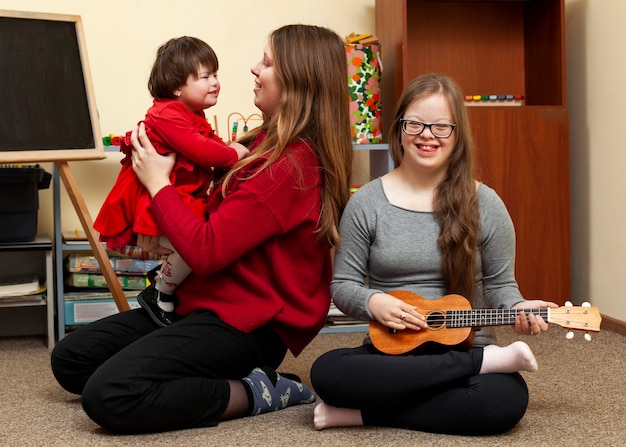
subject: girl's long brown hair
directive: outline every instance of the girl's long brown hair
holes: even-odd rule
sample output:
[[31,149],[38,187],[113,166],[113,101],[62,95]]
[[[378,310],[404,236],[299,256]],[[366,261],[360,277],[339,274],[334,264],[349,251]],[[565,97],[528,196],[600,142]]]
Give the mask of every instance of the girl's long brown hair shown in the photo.
[[399,121],[403,116],[408,106],[417,99],[437,93],[441,93],[447,98],[453,121],[456,125],[456,145],[449,158],[446,178],[435,189],[433,208],[441,223],[441,230],[438,240],[442,255],[442,270],[448,293],[460,294],[473,301],[476,287],[475,272],[479,230],[479,214],[475,178],[474,144],[461,90],[454,80],[446,76],[438,74],[427,74],[414,79],[404,91],[396,107],[393,124],[389,133],[390,149],[395,166],[399,166],[405,153],[400,142],[401,125]]
[[345,50],[341,38],[334,32],[322,27],[298,24],[281,27],[270,34],[269,45],[273,54],[275,71],[283,87],[282,96],[276,109],[271,115],[264,115],[264,122],[260,127],[243,136],[241,142],[248,143],[261,131],[266,131],[266,137],[252,153],[237,163],[225,177],[222,186],[223,195],[230,180],[239,173],[241,169],[263,157],[268,157],[256,174],[266,168],[282,155],[288,144],[298,141],[306,142],[318,155],[323,173],[322,209],[318,227],[318,237],[326,238],[332,247],[339,244],[338,222],[349,196],[351,167],[353,154],[349,118],[349,98]]

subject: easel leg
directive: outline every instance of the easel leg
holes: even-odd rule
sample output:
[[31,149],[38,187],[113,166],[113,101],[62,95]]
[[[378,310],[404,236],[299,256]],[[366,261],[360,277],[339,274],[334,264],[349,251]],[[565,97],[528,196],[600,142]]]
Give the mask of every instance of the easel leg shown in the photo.
[[97,259],[117,307],[120,312],[130,310],[130,307],[110,262],[108,255],[99,240],[93,226],[93,222],[88,209],[73,177],[67,161],[55,161],[56,168],[59,173],[68,194],[70,198],[90,244],[94,255]]

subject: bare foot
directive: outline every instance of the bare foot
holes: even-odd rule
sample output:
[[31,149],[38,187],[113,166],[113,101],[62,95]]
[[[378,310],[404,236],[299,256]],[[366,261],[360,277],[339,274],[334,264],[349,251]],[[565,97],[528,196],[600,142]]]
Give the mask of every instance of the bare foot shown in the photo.
[[501,347],[494,345],[484,347],[483,360],[479,374],[493,373],[510,373],[522,371],[535,372],[538,368],[535,357],[530,348],[527,344],[521,341],[517,341],[505,347]]
[[358,426],[363,425],[363,422],[360,410],[334,407],[323,402],[321,402],[314,408],[314,428],[318,430],[334,427]]

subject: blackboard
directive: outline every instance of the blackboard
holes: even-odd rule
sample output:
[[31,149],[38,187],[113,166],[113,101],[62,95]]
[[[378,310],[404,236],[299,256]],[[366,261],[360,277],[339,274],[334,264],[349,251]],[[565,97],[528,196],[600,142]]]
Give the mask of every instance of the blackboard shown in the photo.
[[0,10],[0,162],[40,162],[47,161],[99,159],[104,158],[104,153],[88,64],[81,20],[80,16]]

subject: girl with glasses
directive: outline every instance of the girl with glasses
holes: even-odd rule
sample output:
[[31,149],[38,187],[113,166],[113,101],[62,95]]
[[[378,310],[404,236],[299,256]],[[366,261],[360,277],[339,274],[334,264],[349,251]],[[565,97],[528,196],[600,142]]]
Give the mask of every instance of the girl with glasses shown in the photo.
[[[431,301],[451,294],[466,297],[475,308],[520,309],[556,307],[556,304],[538,300],[526,301],[521,294],[514,276],[515,244],[514,229],[505,205],[493,189],[475,180],[472,135],[460,88],[450,77],[434,74],[419,76],[408,85],[398,102],[388,140],[395,169],[360,188],[349,201],[340,223],[341,244],[336,254],[331,292],[335,305],[346,314],[360,320],[372,320],[384,333],[424,334],[440,322],[427,318],[421,305],[402,298],[408,295]],[[529,346],[520,340],[503,348],[497,345],[493,331],[479,330],[471,343],[462,348],[427,342],[398,356],[379,349],[368,338],[361,347],[334,350],[323,355],[313,363],[310,380],[322,401],[314,411],[314,424],[317,429],[355,425],[385,426],[432,432],[468,435],[484,435],[504,432],[516,425],[525,413],[528,402],[528,389],[519,371],[536,371],[537,363]],[[519,311],[513,329],[520,334],[538,334],[548,329],[548,325],[541,317]]]

